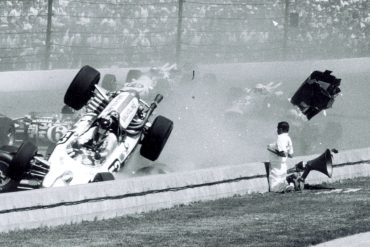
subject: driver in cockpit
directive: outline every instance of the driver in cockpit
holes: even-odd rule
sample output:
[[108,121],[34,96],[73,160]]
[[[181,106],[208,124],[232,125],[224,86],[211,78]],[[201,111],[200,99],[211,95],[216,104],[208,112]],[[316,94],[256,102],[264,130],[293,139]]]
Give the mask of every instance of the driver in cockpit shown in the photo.
[[72,149],[77,149],[86,148],[90,150],[94,151],[94,159],[100,159],[106,157],[112,149],[113,150],[118,144],[119,138],[121,133],[120,129],[119,120],[119,114],[113,110],[112,112],[105,116],[97,118],[93,126],[80,136],[77,139],[72,145]]

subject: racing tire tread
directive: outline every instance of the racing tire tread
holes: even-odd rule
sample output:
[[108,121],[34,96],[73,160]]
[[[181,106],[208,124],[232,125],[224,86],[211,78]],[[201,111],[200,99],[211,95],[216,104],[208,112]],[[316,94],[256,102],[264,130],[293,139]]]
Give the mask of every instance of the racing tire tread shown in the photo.
[[88,101],[93,95],[95,89],[95,85],[99,83],[100,77],[100,72],[88,65],[86,65],[81,68],[72,81],[67,90],[64,97],[64,103],[69,106],[76,110],[80,110]]
[[149,128],[148,132],[144,137],[142,141],[142,145],[140,150],[140,154],[144,157],[152,161],[154,161],[158,158],[164,147],[172,131],[173,127],[173,122],[170,120],[160,115],[155,118],[151,127]]

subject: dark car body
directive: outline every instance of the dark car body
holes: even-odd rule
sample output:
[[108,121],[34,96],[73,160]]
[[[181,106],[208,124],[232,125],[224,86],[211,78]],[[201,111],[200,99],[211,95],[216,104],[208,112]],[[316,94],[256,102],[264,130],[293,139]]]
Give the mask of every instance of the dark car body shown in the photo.
[[323,72],[317,71],[312,72],[310,76],[305,80],[295,93],[291,99],[291,104],[296,105],[307,118],[309,120],[321,111],[329,108],[333,105],[335,98],[341,91],[339,87],[341,80],[330,74],[333,71],[326,70]]

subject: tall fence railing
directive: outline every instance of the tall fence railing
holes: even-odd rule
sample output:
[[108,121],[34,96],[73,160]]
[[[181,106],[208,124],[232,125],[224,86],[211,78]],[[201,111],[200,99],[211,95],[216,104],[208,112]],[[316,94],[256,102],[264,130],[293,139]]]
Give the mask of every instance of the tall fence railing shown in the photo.
[[277,0],[140,0],[9,0],[0,2],[0,70],[75,68],[87,63],[98,67],[123,66],[148,66],[166,62],[184,62],[207,63],[261,61],[324,58],[334,58],[370,56],[370,23],[369,4],[367,0],[333,0],[321,1]]

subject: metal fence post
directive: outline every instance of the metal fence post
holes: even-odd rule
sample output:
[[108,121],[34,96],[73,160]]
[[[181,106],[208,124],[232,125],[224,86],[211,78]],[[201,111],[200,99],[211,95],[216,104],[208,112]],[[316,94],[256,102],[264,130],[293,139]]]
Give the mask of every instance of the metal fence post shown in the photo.
[[289,17],[289,1],[291,0],[285,0],[285,4],[284,19],[284,29],[283,46],[283,59],[286,60],[288,51],[287,48],[288,39]]
[[181,51],[182,33],[182,22],[183,10],[183,6],[184,0],[178,0],[178,16],[177,33],[176,50],[176,63],[179,64],[181,57]]
[[52,18],[52,8],[53,0],[48,0],[48,4],[47,21],[46,37],[45,44],[45,48],[44,65],[44,69],[49,69],[50,48],[51,46],[51,36]]

